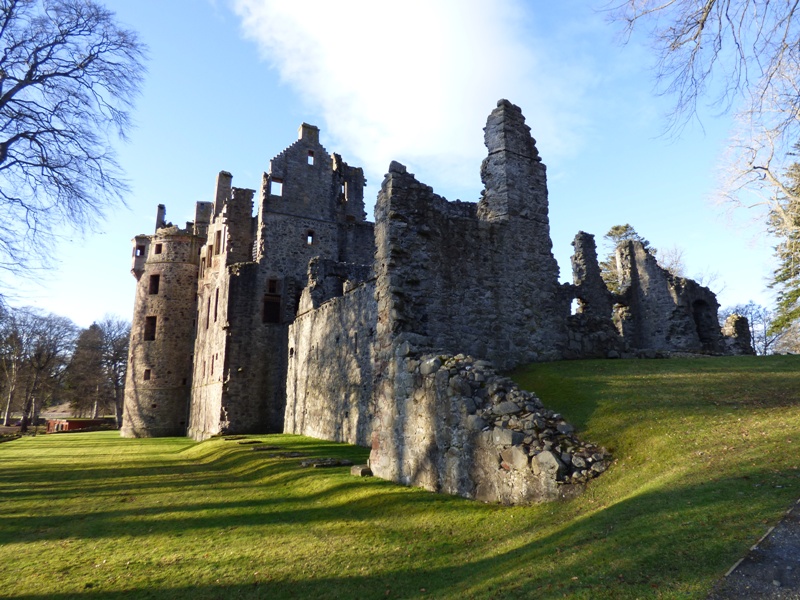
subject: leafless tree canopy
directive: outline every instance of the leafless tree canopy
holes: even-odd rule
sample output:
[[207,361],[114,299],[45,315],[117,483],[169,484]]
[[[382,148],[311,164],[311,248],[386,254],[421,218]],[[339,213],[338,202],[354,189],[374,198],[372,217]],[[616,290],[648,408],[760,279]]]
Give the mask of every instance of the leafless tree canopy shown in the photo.
[[[719,112],[735,111],[740,119],[729,162],[731,168],[723,191],[728,199],[738,204],[774,206],[777,192],[787,193],[781,177],[787,165],[786,156],[800,136],[800,26],[798,0],[626,0],[611,9],[612,18],[623,23],[628,34],[643,27],[653,42],[656,55],[656,74],[659,90],[675,98],[674,109],[670,116],[670,124],[678,130],[697,115],[698,105],[702,100]],[[741,193],[755,192],[755,199]]]
[[48,248],[56,228],[64,224],[80,229],[94,222],[106,207],[121,200],[126,188],[110,142],[117,137],[124,137],[129,127],[131,103],[138,94],[144,72],[144,47],[133,32],[118,27],[112,13],[91,0],[0,0],[0,217],[4,225],[0,233],[0,269],[19,271]]

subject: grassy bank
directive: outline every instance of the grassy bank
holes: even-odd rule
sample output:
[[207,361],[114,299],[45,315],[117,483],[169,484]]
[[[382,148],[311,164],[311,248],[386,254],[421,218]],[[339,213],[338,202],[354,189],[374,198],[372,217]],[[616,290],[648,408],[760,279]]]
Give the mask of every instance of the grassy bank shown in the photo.
[[[797,447],[800,443],[800,357],[566,362],[532,366],[514,377],[574,422],[585,438],[608,446],[617,462],[578,499],[556,504],[513,508],[482,504],[350,476],[347,469],[303,469],[298,461],[219,439],[199,444],[184,439],[122,440],[114,431],[28,438],[0,445],[0,596],[31,598],[419,598],[703,598],[712,584],[800,495]],[[363,463],[367,450],[291,436],[260,436],[267,443],[314,456],[339,456]]]

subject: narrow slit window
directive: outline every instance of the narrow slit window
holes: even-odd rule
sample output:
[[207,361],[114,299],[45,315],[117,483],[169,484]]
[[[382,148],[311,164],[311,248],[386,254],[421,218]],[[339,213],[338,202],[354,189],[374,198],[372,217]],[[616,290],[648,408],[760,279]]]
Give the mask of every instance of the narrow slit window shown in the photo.
[[144,341],[152,341],[156,339],[157,317],[155,316],[145,316],[144,333]]
[[218,313],[219,295],[219,288],[217,288],[215,294],[214,315],[214,322],[218,321],[217,320]]
[[159,293],[160,281],[160,275],[156,274],[150,276],[149,283],[148,293],[151,295],[156,295]]
[[151,378],[151,370],[149,369],[145,369],[143,375],[143,380],[145,381],[149,381]]
[[214,254],[215,254],[219,255],[220,251],[222,236],[222,232],[217,230],[216,235],[214,249]]
[[207,267],[211,267],[212,265],[214,251],[214,247],[213,245],[209,245],[207,253],[206,261]]
[[306,240],[306,244],[309,246],[313,245],[314,241],[314,232],[313,230],[309,230],[307,231]]
[[277,179],[273,178],[271,181],[271,195],[281,197],[283,192],[283,182],[281,179]]
[[209,296],[207,303],[206,325],[206,329],[208,329],[210,324],[210,318],[211,300]]
[[163,247],[162,244],[158,243],[160,244],[155,244],[154,251],[155,254],[161,254],[162,252]]
[[314,152],[310,150],[309,149],[307,159],[308,161],[308,165],[314,165]]

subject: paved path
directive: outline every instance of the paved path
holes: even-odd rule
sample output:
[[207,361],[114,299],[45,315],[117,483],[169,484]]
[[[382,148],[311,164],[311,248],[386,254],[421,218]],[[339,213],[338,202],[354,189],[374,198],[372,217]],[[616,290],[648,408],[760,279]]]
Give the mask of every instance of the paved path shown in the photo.
[[707,600],[800,600],[800,499],[787,513],[780,523],[755,544],[744,558],[731,568],[727,575],[717,583]]

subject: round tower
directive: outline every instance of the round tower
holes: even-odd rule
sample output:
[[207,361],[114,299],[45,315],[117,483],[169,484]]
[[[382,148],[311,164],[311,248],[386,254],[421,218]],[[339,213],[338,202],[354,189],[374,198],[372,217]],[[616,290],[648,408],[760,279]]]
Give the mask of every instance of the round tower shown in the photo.
[[125,437],[185,436],[191,387],[192,359],[195,329],[199,249],[205,241],[205,229],[189,222],[184,230],[164,222],[164,205],[159,205],[155,235],[138,235],[133,241],[133,274],[137,280],[126,383],[121,434]]

